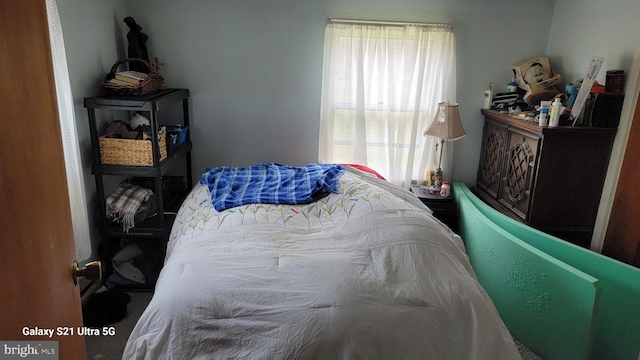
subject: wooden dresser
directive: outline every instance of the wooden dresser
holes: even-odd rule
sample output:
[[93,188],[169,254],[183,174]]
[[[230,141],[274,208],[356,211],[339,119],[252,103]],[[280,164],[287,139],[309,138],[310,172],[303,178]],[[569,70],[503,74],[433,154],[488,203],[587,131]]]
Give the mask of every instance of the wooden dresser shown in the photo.
[[481,110],[485,118],[475,193],[488,204],[510,217],[550,234],[584,247],[589,247],[616,130],[612,128],[540,127],[537,123],[518,119],[492,110]]

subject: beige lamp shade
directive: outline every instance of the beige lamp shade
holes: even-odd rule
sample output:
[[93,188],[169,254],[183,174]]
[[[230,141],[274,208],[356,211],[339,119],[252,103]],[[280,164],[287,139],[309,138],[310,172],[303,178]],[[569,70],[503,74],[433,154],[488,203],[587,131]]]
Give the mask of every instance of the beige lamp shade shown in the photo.
[[425,137],[426,135],[437,137],[445,141],[454,141],[463,138],[466,134],[460,119],[457,103],[442,102],[438,104],[438,110],[435,118],[431,125],[424,133]]

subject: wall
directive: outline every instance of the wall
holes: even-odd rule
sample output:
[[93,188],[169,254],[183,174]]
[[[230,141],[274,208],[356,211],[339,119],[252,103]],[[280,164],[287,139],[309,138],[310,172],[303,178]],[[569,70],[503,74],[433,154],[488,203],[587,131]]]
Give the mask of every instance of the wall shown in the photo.
[[624,70],[627,78],[625,102],[613,149],[591,245],[591,249],[600,252],[602,248],[625,147],[639,89],[638,82],[640,62],[640,24],[637,20],[640,16],[640,2],[636,0],[616,0],[607,2],[571,0],[557,0],[547,50],[555,70],[562,74],[564,83],[571,82],[584,77],[592,56],[605,57],[604,62],[597,79],[601,84],[605,84],[607,70],[618,69]]
[[[140,0],[126,3],[127,14],[134,17],[150,37],[148,45],[151,57],[158,56],[165,65],[162,71],[170,87],[185,87],[191,90],[194,178],[198,178],[206,167],[222,165],[242,166],[264,161],[273,161],[297,165],[317,161],[324,25],[328,18],[364,19],[415,22],[449,23],[454,25],[457,38],[458,69],[457,74],[458,98],[461,114],[468,137],[456,143],[453,178],[471,184],[475,183],[482,125],[480,113],[483,92],[489,82],[494,82],[497,90],[504,89],[511,76],[510,63],[545,53],[554,5],[553,0],[531,2],[495,0],[479,2],[467,0],[399,0],[391,3],[385,0],[272,0],[268,1]],[[522,21],[526,17],[537,21]]]
[[547,53],[555,70],[562,74],[564,83],[573,82],[585,76],[590,61],[593,55],[606,58],[597,79],[601,84],[605,84],[606,70],[617,69],[622,69],[628,74],[632,63],[636,46],[640,44],[640,24],[637,20],[640,15],[640,3],[636,0],[589,1],[573,0],[557,0],[547,48]]
[[101,78],[108,72],[116,59],[123,57],[124,42],[120,23],[124,17],[124,7],[122,2],[112,1],[97,1],[56,0],[63,32],[76,118],[80,143],[88,204],[90,211],[90,225],[92,230],[91,239],[94,259],[99,241],[96,216],[97,199],[95,195],[95,181],[91,171],[91,145],[87,112],[83,105],[84,97],[95,95],[100,89]]
[[494,82],[496,91],[502,91],[510,78],[510,64],[532,56],[548,54],[555,69],[567,82],[582,77],[592,55],[604,56],[606,60],[599,81],[604,82],[604,70],[615,68],[630,70],[634,47],[639,43],[638,0],[614,0],[609,2],[569,0],[516,1],[490,0],[481,3],[470,0],[398,0],[391,4],[382,0],[281,0],[259,1],[155,0],[92,2],[77,0],[57,0],[64,33],[73,93],[83,150],[88,198],[95,199],[95,186],[90,170],[91,157],[88,124],[82,98],[100,92],[100,80],[116,60],[126,56],[126,27],[122,20],[125,16],[134,16],[150,37],[148,45],[152,58],[157,55],[165,65],[162,70],[169,86],[190,88],[192,94],[191,105],[194,169],[194,179],[208,166],[227,165],[246,165],[262,161],[276,161],[297,165],[315,161],[317,157],[323,33],[326,18],[338,18],[417,22],[449,23],[454,25],[457,37],[457,91],[461,114],[468,137],[455,143],[453,179],[473,186],[475,181],[483,120],[478,112],[487,83]]

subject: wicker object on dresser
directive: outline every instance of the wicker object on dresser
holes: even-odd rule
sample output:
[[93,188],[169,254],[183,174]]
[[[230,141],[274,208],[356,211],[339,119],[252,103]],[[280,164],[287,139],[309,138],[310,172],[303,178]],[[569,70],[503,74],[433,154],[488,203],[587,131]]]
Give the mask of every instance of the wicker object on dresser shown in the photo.
[[540,230],[581,246],[588,247],[590,243],[616,129],[612,128],[541,127],[536,123],[519,119],[491,110],[482,110],[485,119],[475,193],[486,202],[504,214]]

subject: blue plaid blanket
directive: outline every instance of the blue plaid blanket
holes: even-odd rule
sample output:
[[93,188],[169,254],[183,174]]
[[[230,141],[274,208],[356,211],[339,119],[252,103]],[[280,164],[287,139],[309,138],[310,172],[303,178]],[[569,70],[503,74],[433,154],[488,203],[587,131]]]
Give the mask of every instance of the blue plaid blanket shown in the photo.
[[336,164],[309,164],[303,167],[296,167],[272,163],[264,163],[246,167],[226,167],[209,168],[201,177],[200,184],[208,186],[211,196],[212,205],[218,211],[242,205],[256,203],[281,204],[300,204],[312,202],[333,193],[338,193],[339,179],[345,170],[344,166]]

